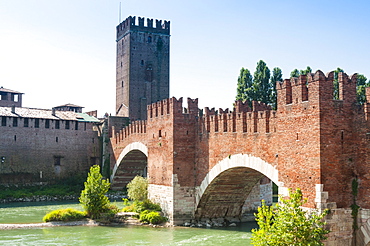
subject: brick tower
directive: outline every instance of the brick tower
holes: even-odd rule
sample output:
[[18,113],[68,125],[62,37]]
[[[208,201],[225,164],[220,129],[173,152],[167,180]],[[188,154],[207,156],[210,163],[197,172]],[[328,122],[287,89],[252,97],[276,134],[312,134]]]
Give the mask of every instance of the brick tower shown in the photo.
[[155,20],[155,27],[153,24],[153,19],[147,19],[146,26],[144,24],[144,18],[138,18],[138,26],[135,22],[136,17],[130,16],[117,26],[117,41],[116,76],[116,115],[127,117],[134,120],[147,118],[147,105],[169,97],[169,58],[170,36],[170,21]]

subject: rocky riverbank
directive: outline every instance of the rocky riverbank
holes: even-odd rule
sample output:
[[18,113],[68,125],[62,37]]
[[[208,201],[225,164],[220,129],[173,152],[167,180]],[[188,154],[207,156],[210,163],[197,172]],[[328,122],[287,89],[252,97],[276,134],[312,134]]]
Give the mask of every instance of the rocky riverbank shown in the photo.
[[136,217],[137,213],[133,212],[121,212],[116,214],[113,221],[108,222],[104,222],[87,219],[82,221],[62,222],[52,222],[38,223],[16,224],[0,224],[0,230],[24,229],[31,228],[57,227],[60,226],[109,226],[132,225],[143,225],[155,227],[167,227],[171,226],[167,223],[160,225],[156,225],[146,224],[139,221]]

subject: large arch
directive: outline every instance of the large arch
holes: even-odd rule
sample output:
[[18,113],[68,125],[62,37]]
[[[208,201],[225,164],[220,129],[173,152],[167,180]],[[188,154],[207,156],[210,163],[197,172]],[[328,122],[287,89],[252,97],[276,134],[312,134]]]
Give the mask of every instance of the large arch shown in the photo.
[[[127,164],[128,163],[131,165],[127,168],[136,169],[143,169],[147,164],[148,150],[147,146],[140,142],[135,142],[126,146],[122,151],[114,166],[112,174],[110,178],[112,184],[112,188],[117,189],[123,188],[126,184],[128,182],[135,176],[141,174],[139,170],[122,170],[121,164],[123,163]],[[120,178],[123,174],[125,176]]]
[[[241,210],[241,208],[245,201],[246,197],[252,189],[264,175],[280,187],[284,186],[279,180],[279,173],[277,169],[260,158],[245,154],[238,154],[234,155],[231,155],[217,163],[206,176],[203,180],[196,193],[195,218],[210,217],[236,216]],[[229,191],[234,189],[234,194]]]

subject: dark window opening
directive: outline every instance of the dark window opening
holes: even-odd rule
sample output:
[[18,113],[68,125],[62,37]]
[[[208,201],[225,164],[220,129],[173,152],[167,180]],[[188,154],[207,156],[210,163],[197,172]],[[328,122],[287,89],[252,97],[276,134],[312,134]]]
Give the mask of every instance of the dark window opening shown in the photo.
[[70,122],[68,121],[66,121],[65,125],[65,129],[70,129]]
[[39,128],[39,119],[35,119],[35,126],[34,124],[35,128]]
[[122,80],[121,85],[122,89],[124,86],[124,82]]
[[60,141],[59,140],[57,136],[56,138],[56,142]]
[[7,122],[6,116],[2,116],[2,121],[1,125],[4,126],[6,126]]
[[55,123],[55,129],[60,129],[60,121],[57,120]]
[[18,118],[13,118],[13,127],[17,127],[18,125]]
[[78,122],[75,122],[75,130],[78,130]]
[[95,141],[94,137],[93,139],[92,137],[92,143],[96,142]]
[[141,64],[140,62],[141,66],[144,66],[144,60],[141,60]]
[[47,119],[45,121],[45,128],[50,128],[50,121],[51,120]]
[[17,139],[17,136],[15,134],[14,136],[14,141],[18,140]]
[[162,137],[162,134],[160,129],[159,132],[159,137]]
[[26,118],[24,120],[24,127],[29,127],[29,120],[30,119]]
[[61,164],[61,157],[59,156],[54,156],[54,166],[60,166]]
[[86,131],[86,121],[84,124],[84,131]]
[[152,41],[152,37],[150,36],[148,36],[148,43],[151,43]]

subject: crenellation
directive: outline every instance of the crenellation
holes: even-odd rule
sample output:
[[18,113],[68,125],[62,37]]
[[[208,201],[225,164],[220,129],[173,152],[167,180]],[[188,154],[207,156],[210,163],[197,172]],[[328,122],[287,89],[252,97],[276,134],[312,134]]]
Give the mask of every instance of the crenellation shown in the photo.
[[140,31],[144,32],[150,30],[151,32],[155,32],[167,35],[169,35],[170,29],[170,21],[163,21],[163,25],[161,20],[157,20],[156,18],[155,22],[156,24],[154,28],[153,23],[153,19],[151,19],[147,18],[147,24],[145,27],[145,18],[141,17],[138,17],[138,25],[136,25],[136,17],[134,16],[129,16],[122,22],[116,27],[117,33],[117,40],[119,40],[124,36],[126,32],[131,31]]
[[295,104],[301,103],[308,100],[308,93],[307,80],[307,76],[305,75],[301,75],[297,78],[291,78],[290,82],[292,91],[291,90],[292,98],[292,103]]
[[252,111],[250,107],[249,106],[249,102],[248,100],[243,102],[241,101],[243,100],[238,100],[236,101],[235,102],[234,107],[234,111],[238,113],[244,112],[248,112]]
[[342,72],[338,74],[339,92],[339,100],[342,100],[351,104],[355,103],[357,99],[356,90],[357,79],[357,75],[356,73],[349,77],[348,75]]
[[188,108],[188,113],[191,115],[199,116],[198,115],[199,110],[198,105],[198,98],[194,99],[194,100],[190,98],[187,98]]

